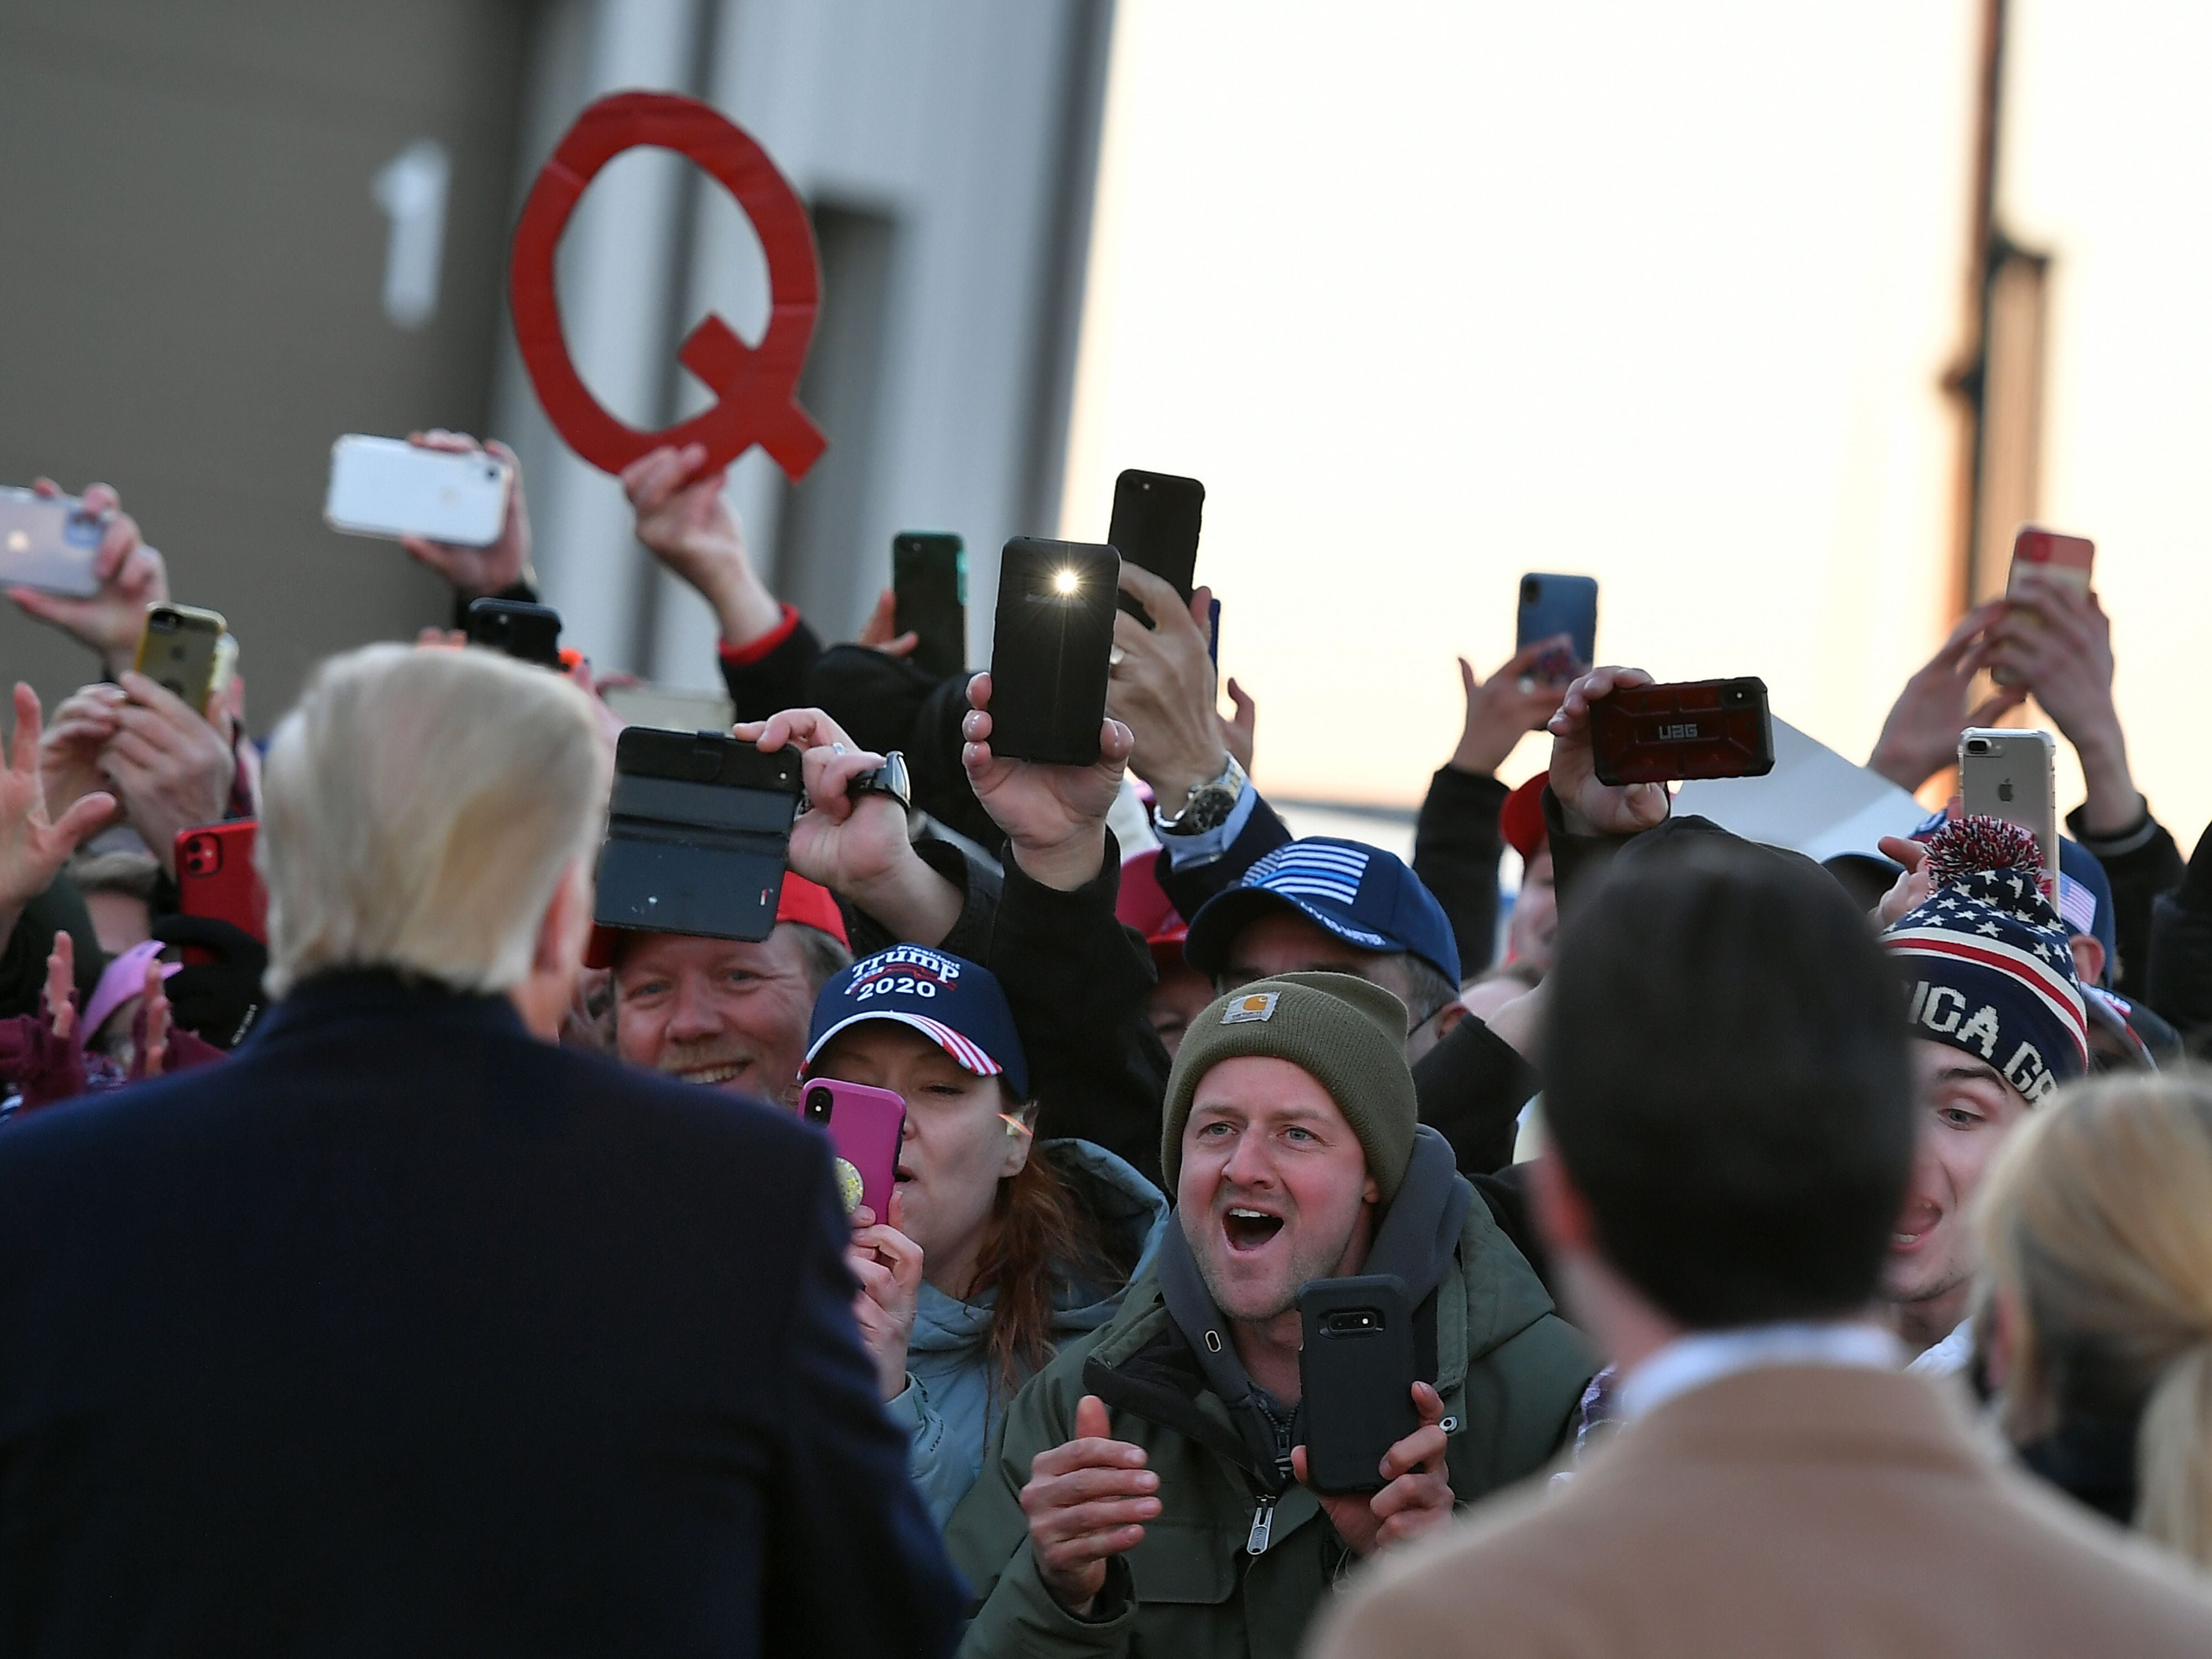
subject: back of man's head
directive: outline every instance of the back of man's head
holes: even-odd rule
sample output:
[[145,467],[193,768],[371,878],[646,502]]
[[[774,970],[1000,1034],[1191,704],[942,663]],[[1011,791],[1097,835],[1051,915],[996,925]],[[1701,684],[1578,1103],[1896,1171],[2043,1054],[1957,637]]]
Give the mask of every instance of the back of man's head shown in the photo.
[[428,650],[380,644],[337,656],[322,665],[272,740],[264,774],[264,813],[257,854],[269,890],[270,989],[281,997],[305,978],[342,968],[391,968],[477,993],[507,991],[528,975],[541,921],[563,875],[591,855],[604,811],[612,761],[582,693],[558,676],[486,650]]
[[1621,864],[1597,889],[1566,929],[1547,985],[1544,1112],[1559,1158],[1589,1207],[1600,1249],[1611,1267],[1674,1321],[1697,1329],[1849,1315],[1873,1298],[1913,1156],[1912,1086],[1894,976],[1865,920],[1832,879],[1806,862],[1737,843]]

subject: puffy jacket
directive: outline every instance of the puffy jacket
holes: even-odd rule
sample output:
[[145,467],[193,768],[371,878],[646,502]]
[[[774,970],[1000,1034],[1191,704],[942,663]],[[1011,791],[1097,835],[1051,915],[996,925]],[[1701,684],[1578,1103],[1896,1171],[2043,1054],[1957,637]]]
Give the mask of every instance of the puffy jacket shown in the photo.
[[[1263,1465],[1168,1304],[1158,1262],[1103,1330],[1063,1352],[1017,1396],[986,1469],[952,1519],[947,1542],[981,1601],[962,1656],[1088,1656],[1112,1659],[1169,1655],[1216,1659],[1294,1654],[1322,1598],[1355,1563],[1310,1492]],[[1582,1338],[1558,1317],[1534,1274],[1455,1174],[1462,1222],[1434,1291],[1435,1381],[1451,1420],[1448,1467],[1456,1500],[1464,1504],[1541,1469],[1563,1442],[1595,1360]],[[1146,1449],[1164,1509],[1136,1547],[1111,1563],[1097,1617],[1079,1620],[1054,1601],[1036,1568],[1018,1496],[1036,1454],[1072,1438],[1077,1401],[1095,1393],[1107,1403],[1114,1435]]]
[[[892,1419],[911,1435],[910,1469],[933,1518],[941,1528],[976,1480],[987,1446],[1004,1418],[1009,1397],[997,1387],[988,1346],[995,1301],[990,1294],[963,1302],[923,1284],[908,1352],[908,1388],[887,1407]],[[1139,1251],[1132,1279],[1148,1270],[1168,1220],[1168,1204],[1158,1190],[1120,1158],[1083,1140],[1042,1142],[1038,1147],[1085,1211]],[[1061,1283],[1056,1297],[1051,1332],[1060,1347],[1104,1326],[1121,1304],[1127,1287]]]

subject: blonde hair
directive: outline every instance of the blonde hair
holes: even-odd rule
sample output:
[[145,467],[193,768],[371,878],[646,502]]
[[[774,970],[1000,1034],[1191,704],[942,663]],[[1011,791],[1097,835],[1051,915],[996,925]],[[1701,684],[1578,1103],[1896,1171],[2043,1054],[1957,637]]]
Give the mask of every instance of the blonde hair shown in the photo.
[[2071,1085],[2012,1133],[1984,1183],[1978,1217],[1993,1287],[2015,1314],[2002,1409],[2014,1439],[2031,1440],[2068,1417],[2137,1419],[2136,1528],[2201,1565],[2212,1566],[2212,1075],[2170,1072],[2116,1074]]
[[280,997],[314,975],[344,968],[386,968],[480,994],[507,990],[528,976],[544,912],[579,860],[589,860],[603,820],[612,760],[582,693],[558,676],[490,652],[375,645],[325,660],[276,734],[266,759],[257,859],[269,892],[270,992]]

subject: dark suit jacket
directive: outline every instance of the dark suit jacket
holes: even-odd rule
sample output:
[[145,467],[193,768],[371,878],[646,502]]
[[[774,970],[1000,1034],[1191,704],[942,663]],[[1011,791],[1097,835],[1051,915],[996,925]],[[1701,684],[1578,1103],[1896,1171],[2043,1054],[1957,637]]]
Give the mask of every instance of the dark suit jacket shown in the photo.
[[343,975],[301,988],[229,1063],[43,1113],[0,1129],[0,1654],[936,1654],[951,1650],[967,1596],[915,1491],[855,1328],[826,1139],[784,1114],[532,1041],[507,1002],[409,988],[386,975]]

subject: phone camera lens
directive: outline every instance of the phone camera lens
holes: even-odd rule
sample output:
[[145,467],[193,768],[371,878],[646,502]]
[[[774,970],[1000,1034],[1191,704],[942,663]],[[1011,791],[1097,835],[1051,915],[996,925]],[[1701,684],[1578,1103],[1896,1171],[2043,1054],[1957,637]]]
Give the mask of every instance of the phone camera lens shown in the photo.
[[818,1123],[827,1123],[831,1115],[832,1097],[827,1090],[817,1089],[809,1091],[806,1099],[806,1115],[809,1121]]
[[1967,744],[1967,751],[1970,755],[1984,756],[1990,752],[1990,746],[1987,739],[1975,738],[1970,740]]
[[1540,598],[1540,584],[1534,579],[1527,579],[1522,584],[1522,600],[1523,604],[1533,605],[1538,602]]

